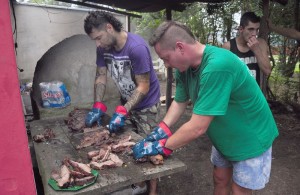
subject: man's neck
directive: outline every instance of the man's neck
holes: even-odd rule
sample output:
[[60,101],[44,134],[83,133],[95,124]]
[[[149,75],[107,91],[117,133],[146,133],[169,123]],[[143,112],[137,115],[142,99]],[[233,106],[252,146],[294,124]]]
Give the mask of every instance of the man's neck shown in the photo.
[[194,47],[196,48],[191,51],[195,51],[194,58],[193,62],[195,62],[190,66],[194,69],[198,69],[196,68],[201,64],[204,52],[204,50],[206,46],[207,45],[202,44],[199,42],[197,42]]
[[248,47],[247,44],[247,43],[242,36],[240,36],[236,37],[237,46],[238,45],[244,47]]
[[247,43],[242,36],[238,36],[236,39],[236,41],[237,47],[239,51],[244,53],[249,51],[250,49],[248,45],[247,44]]
[[128,36],[127,32],[122,30],[121,32],[116,33],[116,45],[114,47],[116,51],[118,51],[122,50],[122,49],[125,45],[127,40],[127,36]]

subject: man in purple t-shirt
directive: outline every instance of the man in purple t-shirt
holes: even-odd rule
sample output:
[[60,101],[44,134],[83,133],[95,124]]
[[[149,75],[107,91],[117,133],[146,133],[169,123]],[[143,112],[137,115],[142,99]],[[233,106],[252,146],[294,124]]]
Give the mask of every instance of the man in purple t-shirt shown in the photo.
[[[111,14],[107,12],[99,11],[93,11],[88,15],[84,22],[84,28],[89,37],[96,42],[97,48],[97,66],[94,93],[94,104],[92,109],[88,114],[86,118],[86,126],[90,127],[95,123],[101,126],[101,118],[104,114],[106,110],[106,106],[103,102],[103,98],[105,93],[107,77],[107,70],[117,86],[121,95],[121,105],[117,106],[109,124],[109,132],[114,133],[124,126],[126,119],[130,119],[137,127],[138,133],[144,136],[151,133],[152,129],[156,126],[159,119],[159,107],[160,89],[159,82],[155,73],[153,67],[150,51],[145,41],[140,36],[124,31],[122,23]],[[156,194],[156,179],[150,182],[150,194]],[[133,194],[138,194],[135,191],[141,192],[146,190],[146,187],[142,188],[145,190],[138,190],[142,187],[137,188],[133,186],[134,190]]]

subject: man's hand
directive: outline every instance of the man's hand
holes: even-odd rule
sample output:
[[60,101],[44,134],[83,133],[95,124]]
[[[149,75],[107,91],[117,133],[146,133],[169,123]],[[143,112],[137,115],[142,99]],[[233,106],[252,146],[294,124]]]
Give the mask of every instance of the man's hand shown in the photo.
[[249,39],[247,43],[247,46],[255,53],[260,52],[260,48],[258,39],[254,36],[253,36],[250,38]]
[[115,112],[112,117],[110,121],[109,128],[110,133],[114,133],[116,132],[125,125],[125,121],[128,113],[127,112],[126,108],[123,106],[117,106]]
[[165,146],[167,139],[160,139],[162,140],[152,142],[143,140],[137,143],[133,148],[133,155],[135,160],[142,158],[146,156],[153,156],[159,154],[166,156],[168,156],[173,152],[172,150],[165,147]]
[[91,127],[95,121],[96,123],[97,121],[98,126],[102,125],[101,124],[101,116],[103,116],[107,109],[106,105],[104,103],[100,102],[95,102],[92,109],[87,115],[85,121],[85,123],[87,127]]
[[160,141],[158,140],[169,138],[172,134],[172,133],[168,126],[162,121],[163,122],[160,122],[158,126],[154,128],[152,132],[145,138],[145,141]]

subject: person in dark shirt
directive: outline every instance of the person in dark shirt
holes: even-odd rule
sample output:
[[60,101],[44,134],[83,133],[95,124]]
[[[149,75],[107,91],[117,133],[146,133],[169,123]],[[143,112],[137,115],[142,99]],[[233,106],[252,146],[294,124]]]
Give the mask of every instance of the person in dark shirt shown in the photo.
[[261,86],[260,75],[261,70],[267,77],[271,72],[271,66],[269,58],[269,51],[268,46],[265,40],[257,37],[259,31],[260,25],[260,17],[256,16],[254,12],[247,12],[242,15],[238,32],[239,32],[239,36],[230,40],[230,41],[224,43],[222,47],[231,51],[237,55],[248,67],[251,71],[258,84]]

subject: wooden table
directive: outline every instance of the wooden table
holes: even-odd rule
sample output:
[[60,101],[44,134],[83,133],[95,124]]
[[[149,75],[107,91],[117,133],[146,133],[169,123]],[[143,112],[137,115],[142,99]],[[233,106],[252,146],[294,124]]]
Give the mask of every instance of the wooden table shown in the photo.
[[[166,159],[163,165],[154,165],[149,162],[143,163],[136,163],[132,156],[121,155],[120,158],[124,161],[124,165],[121,167],[108,169],[99,171],[99,175],[96,183],[88,187],[75,192],[67,192],[55,191],[48,185],[48,181],[51,175],[51,171],[58,169],[63,159],[67,157],[74,160],[82,159],[82,162],[89,162],[87,158],[87,151],[91,151],[91,148],[87,148],[76,151],[75,147],[78,142],[79,138],[83,137],[83,133],[72,133],[68,128],[63,121],[64,117],[60,117],[58,118],[44,119],[31,122],[31,134],[32,136],[43,133],[46,128],[51,128],[56,136],[55,138],[48,141],[49,142],[34,143],[34,147],[38,166],[44,187],[44,191],[46,195],[66,194],[80,194],[97,195],[110,193],[126,186],[139,182],[164,176],[170,175],[174,173],[186,170],[186,165],[174,157],[172,156]],[[134,142],[142,139],[142,137],[130,130],[125,128],[124,132],[120,135],[131,135]]]

